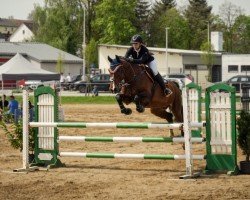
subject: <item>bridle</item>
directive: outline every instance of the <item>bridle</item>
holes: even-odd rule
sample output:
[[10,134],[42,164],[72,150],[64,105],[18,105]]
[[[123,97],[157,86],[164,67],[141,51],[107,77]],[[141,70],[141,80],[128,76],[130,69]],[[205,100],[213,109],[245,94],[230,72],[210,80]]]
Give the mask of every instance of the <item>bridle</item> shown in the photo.
[[[138,78],[140,76],[145,72],[147,71],[145,69],[143,70],[138,74],[137,75],[132,65],[128,61],[129,66],[133,73],[133,74],[130,80],[126,81],[123,78],[117,85],[117,86],[119,89],[123,87],[128,87],[132,85]],[[122,64],[118,64],[120,65],[115,66],[115,70],[109,69],[110,74],[115,74],[118,70],[119,69],[122,67],[122,73],[124,76],[125,78],[125,74],[124,70],[125,66]],[[115,83],[114,82],[114,78],[110,80],[112,81],[111,82]]]

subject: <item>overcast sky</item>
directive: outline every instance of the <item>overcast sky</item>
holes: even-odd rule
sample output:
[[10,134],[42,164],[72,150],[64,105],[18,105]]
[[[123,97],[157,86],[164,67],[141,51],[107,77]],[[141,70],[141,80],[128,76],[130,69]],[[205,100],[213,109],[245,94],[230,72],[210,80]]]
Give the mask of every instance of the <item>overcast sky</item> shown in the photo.
[[[27,19],[29,13],[33,10],[35,2],[37,4],[43,5],[44,0],[0,0],[0,17],[3,18],[7,18],[10,16],[12,16],[17,19]],[[245,10],[245,14],[250,15],[250,0],[227,0],[240,7]],[[207,0],[208,4],[213,6],[213,8],[212,12],[217,13],[218,13],[218,9],[220,5],[224,3],[226,0]],[[188,0],[176,0],[178,6],[182,6],[187,4]]]

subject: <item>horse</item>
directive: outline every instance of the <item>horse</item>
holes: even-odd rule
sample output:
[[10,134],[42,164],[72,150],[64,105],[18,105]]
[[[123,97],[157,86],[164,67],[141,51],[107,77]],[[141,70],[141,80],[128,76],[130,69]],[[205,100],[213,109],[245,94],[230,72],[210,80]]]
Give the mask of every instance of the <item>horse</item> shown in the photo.
[[[136,106],[136,110],[140,113],[144,112],[145,108],[150,108],[151,113],[161,118],[166,120],[170,123],[177,122],[183,122],[182,102],[182,98],[181,91],[177,85],[173,82],[169,81],[166,85],[172,92],[170,95],[166,96],[163,91],[160,87],[158,83],[153,79],[152,73],[150,69],[144,65],[135,64],[128,62],[124,58],[117,56],[113,59],[108,56],[108,59],[110,63],[110,67],[108,70],[110,74],[110,81],[111,79],[110,87],[111,91],[119,91],[115,97],[117,101],[120,108],[121,113],[128,115],[132,114],[132,109],[124,107],[124,103],[127,105],[134,102]],[[173,131],[171,131],[171,136],[173,136]],[[167,112],[168,108],[171,112]]]

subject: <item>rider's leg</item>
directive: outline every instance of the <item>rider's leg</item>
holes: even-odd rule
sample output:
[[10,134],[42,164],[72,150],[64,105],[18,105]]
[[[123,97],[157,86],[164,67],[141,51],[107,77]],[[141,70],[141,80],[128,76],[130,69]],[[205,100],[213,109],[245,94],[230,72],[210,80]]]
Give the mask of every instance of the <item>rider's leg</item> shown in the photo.
[[163,79],[159,72],[158,73],[156,62],[154,59],[153,61],[149,63],[149,66],[152,71],[154,75],[155,80],[157,81],[163,91],[164,91],[165,95],[168,95],[172,93],[172,91],[168,88],[166,87]]

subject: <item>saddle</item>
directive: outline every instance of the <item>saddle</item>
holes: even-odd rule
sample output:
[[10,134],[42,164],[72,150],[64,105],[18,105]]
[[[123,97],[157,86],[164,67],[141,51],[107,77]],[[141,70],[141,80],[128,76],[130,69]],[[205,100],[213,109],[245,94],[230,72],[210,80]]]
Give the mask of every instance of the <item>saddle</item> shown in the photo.
[[139,68],[140,67],[145,70],[145,71],[147,75],[151,80],[153,83],[155,82],[154,77],[154,75],[151,69],[149,69],[151,68],[147,66],[149,65],[143,64],[139,64]]

